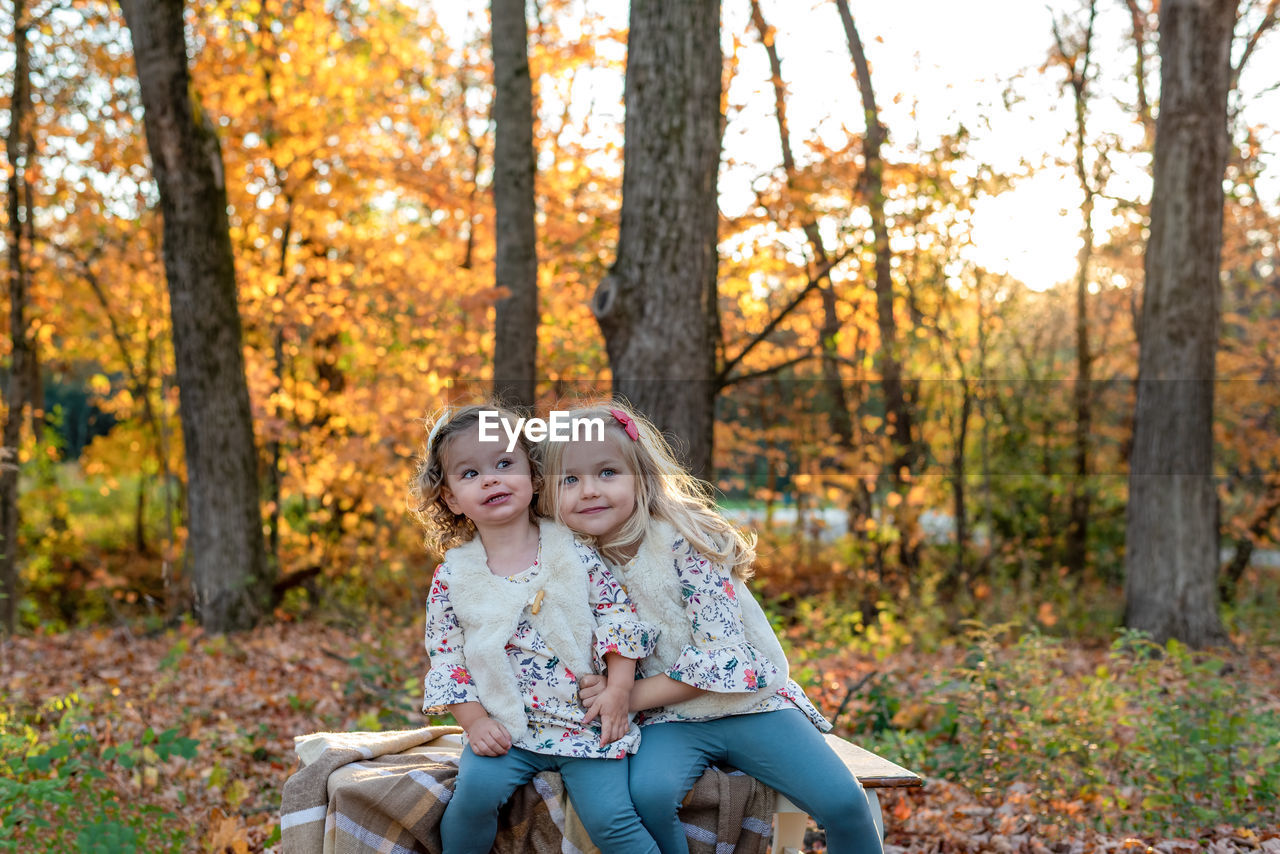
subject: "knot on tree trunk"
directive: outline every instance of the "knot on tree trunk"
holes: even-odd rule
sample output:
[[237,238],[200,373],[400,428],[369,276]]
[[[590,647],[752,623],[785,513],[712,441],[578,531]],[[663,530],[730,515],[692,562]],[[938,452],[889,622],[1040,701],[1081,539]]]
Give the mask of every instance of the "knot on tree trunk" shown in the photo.
[[614,274],[607,274],[598,285],[592,300],[591,307],[593,314],[599,322],[603,323],[610,319],[614,312],[618,301],[619,280]]

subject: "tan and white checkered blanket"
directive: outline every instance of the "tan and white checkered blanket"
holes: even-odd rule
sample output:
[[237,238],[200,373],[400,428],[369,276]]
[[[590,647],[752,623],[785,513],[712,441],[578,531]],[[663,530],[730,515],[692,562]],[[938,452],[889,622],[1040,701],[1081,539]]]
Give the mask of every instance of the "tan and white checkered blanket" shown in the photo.
[[[302,765],[284,784],[281,810],[282,854],[408,854],[412,852],[442,854],[438,825],[452,790],[460,750],[459,727],[434,726],[413,730],[378,733],[321,733],[295,738],[295,748]],[[680,812],[689,838],[691,854],[763,854],[767,849],[775,798],[774,791],[743,773],[711,768],[698,780]],[[545,772],[518,790],[501,813],[493,854],[598,854],[572,808],[557,773]]]

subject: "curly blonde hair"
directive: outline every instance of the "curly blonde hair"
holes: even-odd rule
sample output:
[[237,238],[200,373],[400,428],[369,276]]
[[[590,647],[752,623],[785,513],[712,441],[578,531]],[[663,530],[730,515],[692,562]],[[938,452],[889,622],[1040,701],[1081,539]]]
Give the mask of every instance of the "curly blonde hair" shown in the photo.
[[[756,539],[754,534],[745,535],[725,518],[711,498],[712,486],[690,474],[678,460],[663,434],[650,422],[624,403],[612,401],[570,409],[572,422],[601,420],[605,426],[605,440],[611,442],[636,479],[636,510],[626,522],[604,540],[579,534],[580,538],[594,545],[603,558],[613,564],[624,563],[628,556],[633,555],[645,535],[651,518],[669,522],[702,556],[730,568],[735,576],[744,580],[752,576]],[[542,461],[545,483],[539,501],[539,513],[563,523],[558,507],[563,481],[561,474],[566,442],[545,442]],[[614,413],[616,409],[637,427],[637,439],[632,439]]]
[[[427,439],[419,456],[417,467],[410,486],[410,511],[424,528],[424,542],[428,549],[441,556],[450,549],[474,539],[477,532],[474,524],[466,515],[454,513],[444,500],[443,491],[446,484],[446,454],[453,439],[465,430],[478,428],[481,412],[497,412],[501,421],[515,423],[522,417],[514,410],[498,403],[489,403],[443,408],[424,421],[428,431]],[[530,521],[537,521],[538,492],[541,486],[541,455],[537,446],[525,437],[524,431],[520,431],[517,444],[529,459],[535,496],[529,508]]]

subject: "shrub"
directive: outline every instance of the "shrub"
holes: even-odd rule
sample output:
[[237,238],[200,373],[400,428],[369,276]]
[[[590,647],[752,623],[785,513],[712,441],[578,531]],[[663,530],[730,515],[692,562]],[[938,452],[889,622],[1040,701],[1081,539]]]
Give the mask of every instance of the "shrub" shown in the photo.
[[158,777],[157,766],[173,757],[193,758],[197,742],[179,736],[175,729],[157,733],[149,729],[139,743],[128,742],[102,749],[88,728],[89,712],[74,695],[53,701],[34,714],[23,715],[8,706],[0,707],[0,751],[5,757],[4,776],[0,776],[0,851],[97,852],[166,852],[182,850],[186,827],[174,814],[119,794],[121,777]]
[[1189,837],[1220,822],[1243,827],[1274,825],[1280,804],[1280,712],[1250,690],[1246,676],[1219,654],[1194,654],[1175,641],[1162,648],[1137,634],[1122,631],[1102,664],[1089,667],[1086,655],[1033,631],[1013,640],[1014,624],[994,626],[970,625],[965,661],[932,678],[913,695],[888,679],[877,680],[866,697],[871,706],[858,737],[870,750],[881,750],[912,767],[959,783],[996,803],[1017,783],[1029,789],[1028,801],[1042,824],[1061,826],[1092,824],[1117,833],[1158,830]]
[[1147,824],[1185,830],[1221,823],[1244,827],[1275,823],[1280,816],[1280,710],[1267,708],[1229,661],[1215,655],[1196,655],[1174,640],[1158,656],[1159,648],[1129,634],[1118,641],[1113,659],[1128,660],[1134,684],[1131,723],[1135,739],[1120,764],[1126,776],[1141,786],[1135,806]]

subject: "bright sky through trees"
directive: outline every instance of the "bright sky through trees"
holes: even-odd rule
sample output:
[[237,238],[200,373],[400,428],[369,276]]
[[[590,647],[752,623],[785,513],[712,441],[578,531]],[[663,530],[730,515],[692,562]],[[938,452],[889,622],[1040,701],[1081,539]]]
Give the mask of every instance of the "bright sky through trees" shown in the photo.
[[[1055,69],[1040,72],[1053,45],[1051,15],[1078,11],[1077,4],[1059,1],[1049,5],[1012,0],[957,3],[940,0],[904,0],[891,4],[855,4],[853,10],[867,48],[880,109],[889,130],[889,156],[915,146],[929,147],[962,125],[971,133],[970,154],[975,161],[1022,180],[1002,196],[977,203],[969,257],[993,271],[1006,272],[1038,291],[1072,277],[1079,245],[1081,192],[1067,163],[1065,143],[1072,119],[1069,94],[1059,92],[1063,74]],[[834,3],[825,0],[765,0],[763,7],[770,24],[777,29],[796,157],[804,161],[808,139],[839,148],[845,130],[862,133],[861,107],[848,50]],[[766,58],[751,27],[746,2],[724,0],[723,34],[726,56],[732,55],[734,38],[745,40],[737,51],[738,68],[729,94],[730,118],[724,141],[721,206],[728,215],[739,215],[754,203],[752,180],[778,167],[780,158]],[[1095,48],[1099,77],[1089,117],[1090,135],[1119,137],[1121,145],[1139,149],[1142,133],[1133,121],[1132,47],[1127,11],[1118,2],[1100,8]],[[596,114],[603,132],[614,125],[620,138],[622,77],[601,71],[578,81],[573,94],[578,109]],[[1276,46],[1265,43],[1244,74],[1245,118],[1280,114],[1280,95],[1261,72]],[[1109,196],[1145,200],[1149,193],[1148,154],[1116,157]],[[432,4],[450,37],[460,38],[478,24],[487,25],[484,0]],[[608,26],[626,29],[626,4],[584,7],[584,14],[603,15]],[[1113,223],[1114,200],[1099,199],[1093,222],[1100,240]],[[1274,155],[1274,138],[1263,142]],[[1156,68],[1148,86],[1158,85]],[[612,57],[612,45],[600,45]]]
[[[1068,115],[1053,116],[1054,88],[1044,80],[1021,80],[1018,90],[1033,89],[1039,121],[1010,116],[1002,102],[1005,89],[1018,74],[1043,62],[1051,43],[1048,13],[1043,5],[1005,0],[984,3],[979,16],[972,5],[923,0],[892,4],[855,4],[853,9],[868,53],[878,104],[889,131],[889,157],[913,145],[928,147],[963,124],[973,137],[972,155],[1000,171],[1013,172],[1023,160],[1035,163],[1062,144]],[[1070,277],[1078,244],[1079,216],[1071,217],[1078,196],[1065,169],[1040,176],[1002,198],[977,205],[972,256],[988,268],[1009,273],[1037,290]],[[785,4],[767,2],[789,90],[793,134],[812,132],[835,145],[842,126],[862,132],[861,106],[848,50],[833,2],[811,2],[806,14],[785,14]],[[752,99],[726,137],[726,156],[735,157],[734,143],[755,147],[751,156],[761,168],[778,157],[771,100],[764,91],[768,73],[762,50],[748,47],[742,58],[739,83],[759,88],[764,96]],[[731,0],[725,8],[725,30],[736,33],[747,29],[744,9]],[[731,180],[723,183],[724,204],[731,209],[736,188]]]

